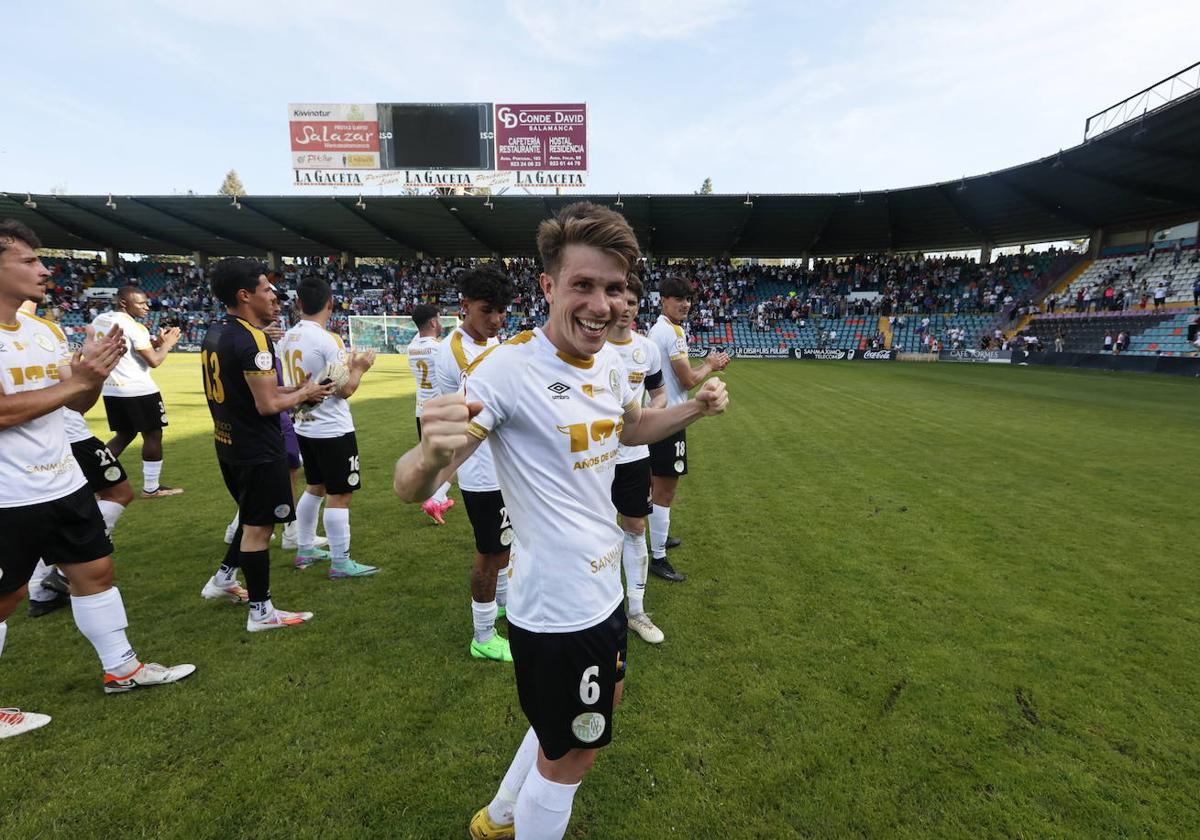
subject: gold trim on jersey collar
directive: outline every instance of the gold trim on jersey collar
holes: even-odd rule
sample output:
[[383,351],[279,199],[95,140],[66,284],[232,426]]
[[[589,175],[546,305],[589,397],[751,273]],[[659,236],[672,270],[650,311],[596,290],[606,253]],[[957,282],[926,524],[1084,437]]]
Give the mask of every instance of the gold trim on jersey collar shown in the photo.
[[0,329],[2,329],[11,332],[15,332],[20,330],[21,324],[18,322],[14,324],[0,323]]
[[556,350],[556,356],[561,360],[574,367],[585,370],[591,369],[594,363],[594,356],[587,359],[580,359],[565,353],[560,350]]
[[611,338],[607,339],[609,343],[621,346],[625,346],[633,343],[634,340],[631,335],[631,338],[625,341],[619,341]]

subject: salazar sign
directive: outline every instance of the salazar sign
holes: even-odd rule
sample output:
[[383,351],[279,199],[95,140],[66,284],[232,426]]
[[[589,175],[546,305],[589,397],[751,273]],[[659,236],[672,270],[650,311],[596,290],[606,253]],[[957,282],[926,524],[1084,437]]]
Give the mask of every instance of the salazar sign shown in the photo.
[[586,188],[587,184],[587,109],[585,103],[549,104],[438,103],[302,103],[288,105],[291,157],[295,186],[392,187],[414,189]]

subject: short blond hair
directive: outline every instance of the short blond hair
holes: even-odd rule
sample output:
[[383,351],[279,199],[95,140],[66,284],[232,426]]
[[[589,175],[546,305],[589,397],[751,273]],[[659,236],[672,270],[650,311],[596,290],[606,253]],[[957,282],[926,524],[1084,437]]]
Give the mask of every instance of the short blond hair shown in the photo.
[[624,216],[613,210],[591,202],[576,202],[564,207],[554,216],[541,222],[537,235],[537,244],[545,272],[555,278],[561,266],[563,250],[569,245],[580,244],[598,248],[621,262],[627,274],[633,270],[640,256],[640,249],[634,232]]

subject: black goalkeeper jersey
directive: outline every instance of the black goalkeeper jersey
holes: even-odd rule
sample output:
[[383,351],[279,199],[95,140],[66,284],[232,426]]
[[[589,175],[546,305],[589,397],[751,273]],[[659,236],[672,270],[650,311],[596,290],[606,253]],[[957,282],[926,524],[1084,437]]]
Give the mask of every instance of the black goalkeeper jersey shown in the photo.
[[278,414],[260,415],[257,409],[246,377],[261,376],[276,380],[274,348],[270,338],[262,331],[241,318],[229,315],[211,323],[203,342],[201,355],[204,389],[214,425],[214,434],[218,458],[227,463],[243,465],[261,464],[284,458],[286,453]]

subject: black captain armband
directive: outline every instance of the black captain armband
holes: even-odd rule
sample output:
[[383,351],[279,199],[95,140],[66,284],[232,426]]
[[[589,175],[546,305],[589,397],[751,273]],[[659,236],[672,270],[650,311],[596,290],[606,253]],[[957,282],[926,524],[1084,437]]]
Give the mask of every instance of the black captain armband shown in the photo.
[[647,376],[644,381],[646,389],[650,391],[663,387],[664,382],[662,370],[660,370]]

